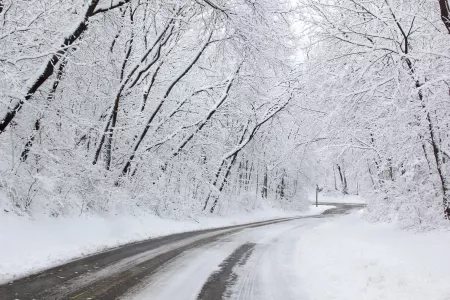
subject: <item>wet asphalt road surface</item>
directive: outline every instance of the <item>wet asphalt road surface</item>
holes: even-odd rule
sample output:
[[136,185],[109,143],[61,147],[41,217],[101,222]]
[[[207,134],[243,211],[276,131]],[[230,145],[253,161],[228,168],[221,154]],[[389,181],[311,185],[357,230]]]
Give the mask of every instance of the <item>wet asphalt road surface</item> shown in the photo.
[[[176,234],[135,243],[129,244],[74,261],[0,286],[0,300],[25,300],[88,299],[109,300],[122,298],[132,288],[152,280],[152,275],[187,251],[213,243],[219,239],[223,238],[246,229],[266,226],[283,222],[291,222],[299,219],[326,218],[346,214],[355,209],[361,209],[365,205],[355,204],[320,203],[335,206],[318,216],[287,218],[235,226]],[[244,243],[235,249],[218,267],[207,279],[197,297],[200,300],[208,300],[223,299],[227,288],[236,280],[236,276],[232,271],[235,266],[244,264],[251,255],[255,245],[251,243]]]

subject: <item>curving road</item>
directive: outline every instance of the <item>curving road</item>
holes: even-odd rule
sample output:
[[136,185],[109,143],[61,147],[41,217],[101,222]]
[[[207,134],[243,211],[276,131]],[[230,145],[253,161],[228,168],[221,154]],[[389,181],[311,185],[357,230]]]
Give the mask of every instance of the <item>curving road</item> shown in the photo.
[[126,299],[139,300],[160,299],[175,300],[254,299],[301,299],[304,291],[295,273],[298,238],[302,231],[314,226],[328,218],[348,213],[352,210],[363,208],[362,204],[338,204],[326,203],[337,207],[326,211],[322,215],[309,217],[287,218],[236,226],[177,234],[127,245],[68,263],[16,281],[0,287],[0,299],[36,300],[51,299]]

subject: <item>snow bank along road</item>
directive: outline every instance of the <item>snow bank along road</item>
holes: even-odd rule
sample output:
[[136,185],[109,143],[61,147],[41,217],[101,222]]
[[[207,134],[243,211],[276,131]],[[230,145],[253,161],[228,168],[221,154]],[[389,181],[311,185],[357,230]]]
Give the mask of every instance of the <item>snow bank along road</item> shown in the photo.
[[295,250],[297,240],[302,231],[319,223],[325,218],[347,213],[352,210],[362,208],[362,204],[335,204],[336,208],[330,209],[318,216],[291,218],[287,218],[229,227],[177,234],[127,245],[94,255],[0,286],[0,300],[13,299],[108,299],[166,299],[171,300],[204,299],[298,299],[302,290],[293,276],[291,252]]

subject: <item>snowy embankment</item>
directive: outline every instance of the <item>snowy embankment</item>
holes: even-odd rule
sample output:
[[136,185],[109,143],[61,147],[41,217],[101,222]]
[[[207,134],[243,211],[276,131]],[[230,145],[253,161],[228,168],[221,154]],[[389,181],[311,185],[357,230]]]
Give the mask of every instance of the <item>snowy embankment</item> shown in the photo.
[[329,221],[305,232],[299,237],[298,250],[298,270],[300,276],[299,280],[312,300],[422,300],[426,299],[441,300],[450,300],[450,232],[440,231],[417,233],[399,230],[393,224],[373,224],[363,220],[361,212]]
[[178,221],[160,218],[152,215],[142,216],[121,216],[65,218],[50,219],[46,217],[41,219],[30,220],[25,218],[6,215],[0,216],[0,283],[9,281],[19,277],[81,257],[122,245],[124,244],[176,233],[248,223],[286,217],[314,215],[319,214],[333,206],[319,206],[318,208],[312,207],[304,212],[288,212],[272,208],[246,213],[236,214],[231,217],[204,217],[189,221]]

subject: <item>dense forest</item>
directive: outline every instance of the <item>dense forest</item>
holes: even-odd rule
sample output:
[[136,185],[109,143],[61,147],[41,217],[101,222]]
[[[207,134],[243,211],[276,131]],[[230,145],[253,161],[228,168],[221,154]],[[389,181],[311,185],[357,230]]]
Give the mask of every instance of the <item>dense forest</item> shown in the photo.
[[450,21],[448,0],[65,0],[0,0],[0,203],[3,213],[30,216],[39,212],[53,217],[110,211],[114,213],[139,210],[158,215],[179,218],[192,214],[227,214],[237,209],[249,210],[268,204],[290,209],[305,208],[307,192],[319,185],[325,193],[362,194],[369,199],[367,214],[369,219],[397,221],[404,227],[436,227],[450,219],[450,139],[449,135],[450,73]]

